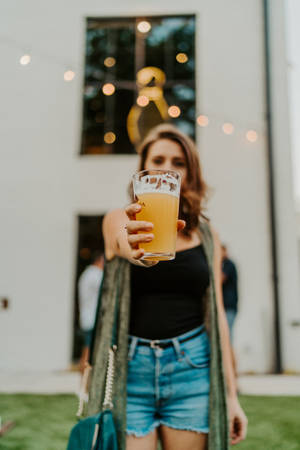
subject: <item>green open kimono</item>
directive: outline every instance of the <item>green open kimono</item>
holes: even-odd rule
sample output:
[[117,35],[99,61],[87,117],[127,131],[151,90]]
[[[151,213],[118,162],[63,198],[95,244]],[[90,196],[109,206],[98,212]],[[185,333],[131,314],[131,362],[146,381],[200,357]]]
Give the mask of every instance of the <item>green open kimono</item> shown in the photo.
[[[114,307],[117,297],[119,302],[118,343],[115,371],[114,389],[113,393],[114,405],[113,413],[118,435],[119,450],[126,450],[126,391],[127,369],[128,333],[130,302],[130,263],[124,259],[116,257],[105,264],[104,275],[98,307],[97,319],[95,324],[93,344],[91,350],[92,374],[89,392],[89,399],[86,410],[86,415],[92,415],[99,412],[103,403],[108,352],[110,344],[114,318]],[[227,450],[229,446],[227,413],[225,385],[222,364],[222,358],[214,281],[213,262],[214,248],[212,235],[209,226],[206,222],[202,222],[200,226],[203,244],[210,272],[210,285],[207,291],[206,300],[206,326],[210,340],[211,353],[210,374],[209,450]]]

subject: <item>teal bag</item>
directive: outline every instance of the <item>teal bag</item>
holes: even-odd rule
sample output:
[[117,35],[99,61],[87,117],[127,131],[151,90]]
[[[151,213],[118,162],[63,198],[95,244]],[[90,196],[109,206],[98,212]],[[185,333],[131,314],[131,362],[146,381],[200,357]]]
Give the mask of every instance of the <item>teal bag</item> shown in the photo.
[[118,450],[116,430],[111,410],[108,409],[98,414],[82,420],[74,426],[71,432],[68,444],[67,450]]
[[[112,398],[114,374],[114,368],[115,354],[117,350],[117,333],[118,311],[118,289],[117,287],[116,297],[114,321],[112,332],[111,348],[109,350],[105,386],[105,394],[101,412],[97,414],[81,420],[72,428],[68,443],[67,450],[118,450],[117,434],[112,412],[113,407]],[[98,311],[101,300],[101,293],[100,293],[98,305]],[[81,400],[80,402],[79,411],[81,410]],[[89,372],[90,368],[87,368],[87,375]],[[80,411],[77,415],[81,415]]]

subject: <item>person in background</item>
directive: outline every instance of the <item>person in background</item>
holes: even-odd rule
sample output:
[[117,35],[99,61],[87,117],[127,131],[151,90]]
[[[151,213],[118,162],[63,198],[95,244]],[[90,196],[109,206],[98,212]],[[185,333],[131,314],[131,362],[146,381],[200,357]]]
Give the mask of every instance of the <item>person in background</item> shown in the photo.
[[228,256],[227,248],[223,243],[222,248],[222,282],[223,296],[224,306],[228,323],[230,334],[231,341],[232,343],[233,332],[233,328],[237,313],[238,305],[238,293],[237,284],[238,280],[237,271],[236,267],[234,263]]
[[[238,290],[237,286],[238,280],[237,270],[235,265],[233,261],[228,257],[227,247],[223,243],[222,248],[222,284],[223,298],[224,306],[228,324],[231,344],[232,344],[233,338],[233,329],[237,313],[238,307]],[[233,349],[231,345],[233,364],[234,370],[236,375],[236,360]]]
[[91,264],[86,267],[80,276],[78,281],[79,303],[79,318],[80,328],[84,335],[84,345],[83,347],[79,365],[80,371],[83,372],[85,366],[85,362],[88,360],[90,343],[95,319],[99,291],[103,276],[104,260],[103,253],[96,251],[92,256]]

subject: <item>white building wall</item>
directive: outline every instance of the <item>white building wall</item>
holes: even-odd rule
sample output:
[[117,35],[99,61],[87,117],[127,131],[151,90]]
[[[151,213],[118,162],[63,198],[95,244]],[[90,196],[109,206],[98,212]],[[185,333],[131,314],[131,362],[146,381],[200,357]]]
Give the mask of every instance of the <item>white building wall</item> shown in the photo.
[[[0,87],[1,102],[0,193],[1,216],[0,253],[0,296],[8,296],[11,308],[0,312],[0,367],[12,369],[64,369],[70,364],[75,264],[77,239],[76,214],[100,214],[111,208],[125,204],[127,182],[136,165],[136,156],[93,156],[79,157],[85,35],[85,16],[142,16],[154,14],[197,13],[197,103],[199,112],[207,113],[211,122],[207,129],[198,129],[198,142],[205,175],[213,191],[208,213],[237,263],[240,276],[240,312],[236,328],[235,344],[240,371],[266,372],[272,370],[273,354],[273,317],[266,156],[265,129],[263,35],[261,1],[242,2],[238,0],[177,2],[166,0],[163,4],[156,0],[150,3],[113,1],[104,3],[93,0],[44,3],[32,0],[25,2],[7,0],[0,5],[1,35],[7,38],[0,40],[2,73]],[[236,134],[225,137],[220,128],[223,121],[232,121],[236,126]],[[28,45],[33,63],[22,68],[17,61]],[[252,145],[245,140],[245,133],[248,128],[257,129],[259,140]],[[77,72],[73,83],[63,82],[63,73],[70,65]]]
[[[300,3],[296,0],[288,0],[286,3],[286,13],[287,43],[288,54],[287,55],[289,92],[290,118],[292,157],[292,167],[294,174],[294,189],[296,217],[297,242],[298,264],[298,279],[300,274],[300,179],[299,175],[300,165],[300,151],[299,153],[300,143],[299,123],[300,115],[300,81],[299,77],[300,57],[299,41],[300,33],[297,19],[300,13]],[[287,326],[291,339],[293,339],[293,335],[298,334],[298,330],[300,326],[300,319],[299,308],[300,298],[298,289],[298,301],[292,296],[295,306],[293,309],[294,314],[288,318]],[[294,362],[299,363],[299,351],[294,356]],[[293,358],[292,352],[290,357]],[[298,341],[296,337],[295,343]]]
[[295,205],[290,133],[290,111],[287,93],[288,80],[287,75],[287,40],[284,35],[280,39],[278,31],[288,27],[286,12],[287,3],[282,0],[277,0],[276,5],[270,1],[270,29],[271,41],[270,56],[272,75],[271,80],[273,111],[274,164],[274,171],[276,182],[275,188],[276,210],[276,222],[278,233],[278,241],[277,246],[278,254],[280,309],[280,327],[282,338],[282,356],[283,368],[287,371],[300,371],[300,358],[299,354],[300,338],[300,312],[299,267],[297,236],[296,205]]
[[[239,313],[236,324],[234,346],[236,351],[239,372],[265,372],[273,370],[273,314],[271,276],[270,241],[265,131],[264,115],[265,111],[264,76],[263,20],[261,2],[233,2],[235,14],[231,14],[230,25],[224,17],[225,11],[217,14],[213,23],[208,23],[203,15],[202,66],[202,73],[199,69],[200,91],[199,104],[209,111],[218,112],[214,121],[200,136],[200,150],[203,154],[204,169],[209,184],[214,189],[210,207],[211,217],[222,239],[228,246],[230,253],[237,264],[239,275]],[[221,127],[223,119],[236,123],[236,134],[226,137],[222,132]],[[251,127],[259,132],[258,142],[252,145],[246,140],[245,133]]]

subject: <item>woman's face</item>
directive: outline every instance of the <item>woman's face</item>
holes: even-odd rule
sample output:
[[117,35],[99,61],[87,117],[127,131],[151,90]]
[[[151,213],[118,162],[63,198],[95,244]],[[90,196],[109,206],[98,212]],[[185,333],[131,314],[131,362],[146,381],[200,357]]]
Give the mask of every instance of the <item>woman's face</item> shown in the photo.
[[182,183],[186,180],[187,174],[187,168],[186,159],[183,151],[179,143],[166,138],[167,139],[161,139],[152,144],[148,150],[147,157],[145,161],[145,170],[155,169],[168,170],[173,170],[177,172],[181,175]]

